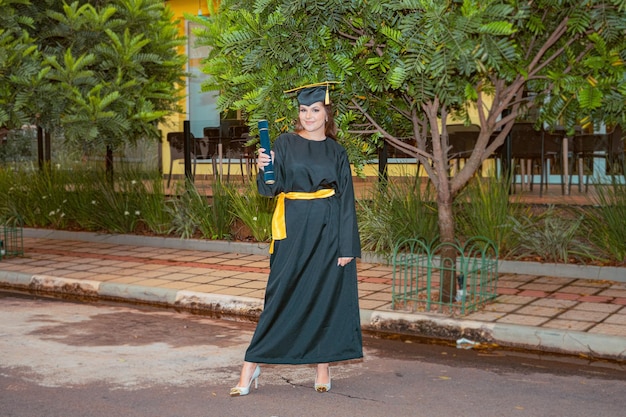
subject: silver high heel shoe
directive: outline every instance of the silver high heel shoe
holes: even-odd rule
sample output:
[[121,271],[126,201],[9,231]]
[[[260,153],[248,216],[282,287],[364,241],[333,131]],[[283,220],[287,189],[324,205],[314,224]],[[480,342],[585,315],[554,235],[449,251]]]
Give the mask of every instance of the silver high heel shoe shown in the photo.
[[255,369],[247,386],[245,387],[240,387],[238,386],[231,388],[230,393],[231,397],[248,395],[249,393],[252,382],[256,383],[255,384],[255,389],[258,389],[258,380],[260,373],[260,367],[257,365]]
[[328,370],[329,379],[328,383],[326,383],[322,384],[317,382],[317,371],[316,373],[316,377],[314,387],[315,391],[322,393],[330,391],[331,387],[330,367]]

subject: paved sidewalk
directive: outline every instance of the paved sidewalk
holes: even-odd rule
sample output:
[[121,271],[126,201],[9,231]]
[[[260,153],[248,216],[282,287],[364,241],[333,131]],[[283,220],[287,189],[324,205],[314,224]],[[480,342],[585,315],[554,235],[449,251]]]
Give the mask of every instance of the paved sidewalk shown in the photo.
[[[168,305],[184,308],[255,317],[261,312],[269,265],[266,245],[188,240],[121,235],[101,235],[90,233],[26,229],[24,233],[25,257],[4,258],[0,262],[0,286],[102,297]],[[358,262],[358,276],[362,325],[365,330],[401,333],[446,339],[452,342],[463,337],[481,343],[622,360],[626,360],[626,269],[613,268],[608,275],[619,277],[615,280],[581,278],[583,270],[595,277],[607,275],[606,271],[522,263],[501,264],[497,299],[480,311],[461,317],[450,317],[439,314],[391,310],[392,267],[366,258]]]

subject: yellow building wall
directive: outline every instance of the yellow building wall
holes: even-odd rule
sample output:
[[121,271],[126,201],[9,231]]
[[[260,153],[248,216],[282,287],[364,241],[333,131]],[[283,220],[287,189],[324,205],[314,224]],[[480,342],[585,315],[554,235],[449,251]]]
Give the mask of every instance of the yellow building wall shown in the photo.
[[[162,133],[161,146],[161,157],[163,172],[166,176],[170,176],[170,167],[171,157],[169,145],[167,141],[167,134],[171,132],[183,130],[184,121],[188,119],[188,91],[189,85],[181,98],[179,104],[182,110],[182,112],[170,116],[167,121],[159,126]],[[207,0],[170,0],[165,2],[174,15],[173,19],[178,21],[179,32],[181,36],[187,36],[186,30],[187,30],[185,15],[209,15],[209,10]],[[204,161],[196,165],[196,175],[213,175],[211,164]],[[184,165],[182,159],[176,159],[173,164],[171,174],[181,178],[184,174]],[[188,55],[187,46],[180,47],[180,53]],[[239,166],[232,167],[232,171],[238,172]]]
[[[181,36],[186,36],[185,14],[199,14],[199,10],[204,14],[208,15],[208,9],[206,0],[170,0],[165,3],[172,11],[174,14],[174,20],[179,21],[178,27]],[[186,120],[187,103],[186,96],[181,97],[180,105],[184,112],[171,117],[168,124],[178,125],[182,126],[184,120]],[[180,47],[180,54],[186,54],[187,52],[186,47]]]

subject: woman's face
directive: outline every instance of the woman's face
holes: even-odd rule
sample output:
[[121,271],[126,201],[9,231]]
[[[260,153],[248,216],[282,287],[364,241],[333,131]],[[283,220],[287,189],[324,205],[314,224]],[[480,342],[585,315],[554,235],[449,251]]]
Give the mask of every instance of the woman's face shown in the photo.
[[299,110],[299,120],[304,130],[310,133],[325,133],[326,113],[325,107],[322,102],[316,102],[309,106],[304,105],[300,105]]

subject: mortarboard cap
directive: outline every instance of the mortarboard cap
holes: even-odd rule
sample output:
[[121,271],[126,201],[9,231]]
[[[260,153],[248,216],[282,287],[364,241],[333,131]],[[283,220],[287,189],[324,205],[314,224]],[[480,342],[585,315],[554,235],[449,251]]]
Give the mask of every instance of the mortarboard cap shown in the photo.
[[317,102],[322,102],[326,105],[330,104],[330,99],[329,92],[331,84],[337,84],[340,82],[334,81],[328,81],[324,82],[306,85],[285,91],[285,93],[289,93],[296,92],[299,104],[309,106]]

